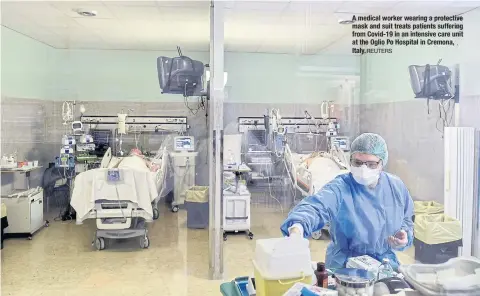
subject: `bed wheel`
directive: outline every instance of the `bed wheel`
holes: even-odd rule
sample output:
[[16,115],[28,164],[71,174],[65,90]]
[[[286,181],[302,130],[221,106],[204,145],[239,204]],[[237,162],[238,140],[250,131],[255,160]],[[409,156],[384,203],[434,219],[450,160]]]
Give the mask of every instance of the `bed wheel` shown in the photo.
[[177,206],[173,206],[171,210],[172,210],[173,213],[177,213],[179,209],[179,207]]
[[153,211],[153,220],[157,220],[159,217],[159,213],[158,209],[154,208]]
[[313,232],[312,234],[312,238],[315,240],[321,240],[321,239],[323,235],[322,231],[321,230],[319,231]]
[[141,247],[145,249],[147,249],[148,248],[150,244],[148,236],[146,236],[140,240]]
[[100,237],[95,240],[95,246],[99,251],[105,249],[105,242],[104,238]]
[[248,232],[248,237],[251,241],[253,239],[254,235],[252,232]]

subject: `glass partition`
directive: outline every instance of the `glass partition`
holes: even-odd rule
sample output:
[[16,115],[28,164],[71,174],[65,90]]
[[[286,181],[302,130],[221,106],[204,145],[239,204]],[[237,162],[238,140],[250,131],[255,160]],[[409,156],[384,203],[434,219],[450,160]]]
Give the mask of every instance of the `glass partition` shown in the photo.
[[[467,81],[476,58],[467,44],[477,44],[465,34],[479,31],[475,8],[471,11],[462,5],[453,6],[430,2],[402,3],[292,1],[288,2],[233,2],[226,7],[225,34],[225,70],[228,74],[224,109],[225,131],[224,163],[230,172],[224,172],[225,229],[242,230],[246,227],[254,236],[254,241],[227,235],[225,243],[226,272],[229,277],[254,274],[258,268],[244,259],[261,260],[254,254],[259,239],[280,238],[288,234],[295,223],[302,225],[301,231],[310,241],[311,259],[316,262],[326,262],[327,268],[352,267],[354,263],[347,264],[349,257],[369,255],[381,263],[387,257],[395,270],[399,264],[426,263],[441,263],[465,253],[468,248],[459,248],[462,239],[476,245],[477,223],[476,211],[460,209],[460,200],[455,201],[455,210],[448,210],[444,204],[449,195],[449,186],[469,187],[467,195],[462,193],[473,209],[477,208],[475,168],[458,164],[454,168],[466,173],[475,185],[449,180],[452,160],[445,159],[444,149],[448,140],[445,135],[446,128],[455,126],[458,108],[462,109],[462,94],[476,95],[473,84]],[[429,23],[435,22],[435,37],[444,36],[445,27],[452,28],[455,46],[448,46],[438,38],[417,46],[383,46],[389,53],[380,54],[376,38],[366,38],[360,47],[366,54],[357,54],[354,50],[363,22],[371,30],[377,26],[387,26],[392,15],[409,15],[414,11],[424,16]],[[451,97],[420,99],[412,88],[415,78],[409,74],[409,65],[435,65],[440,60],[440,65],[448,67],[447,82]],[[455,224],[455,235],[442,241],[426,242],[421,229],[429,232],[438,227],[448,233],[447,223]],[[368,139],[354,140],[363,133],[378,134]],[[384,195],[368,191],[367,183],[382,191]],[[249,207],[236,200],[239,196],[246,196]],[[441,214],[434,219],[423,215],[426,207],[428,214]],[[462,232],[459,225],[467,225],[471,232]],[[471,148],[468,160],[477,163]],[[412,25],[407,16],[398,23]],[[368,183],[367,173],[372,174],[375,182]],[[397,26],[397,33],[411,34]],[[385,144],[374,143],[375,138]]]
[[[209,294],[208,272],[208,142],[206,85],[205,76],[209,62],[210,3],[206,1],[2,1],[2,155],[14,155],[18,162],[38,162],[39,169],[31,172],[31,188],[43,186],[43,201],[39,210],[51,227],[38,229],[32,241],[7,239],[2,254],[2,289],[5,294],[34,295],[41,291],[50,295],[65,294],[80,295],[87,294],[112,295],[120,293],[147,295],[160,290],[162,295]],[[10,186],[17,186],[22,174],[11,176],[2,173],[2,202]],[[13,232],[19,210],[8,203],[9,232]]]

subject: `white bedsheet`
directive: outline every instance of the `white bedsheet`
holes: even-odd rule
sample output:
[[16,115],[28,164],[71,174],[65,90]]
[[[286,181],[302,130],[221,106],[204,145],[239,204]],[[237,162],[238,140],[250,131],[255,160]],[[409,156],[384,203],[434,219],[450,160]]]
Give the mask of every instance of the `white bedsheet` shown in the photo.
[[77,223],[81,223],[88,215],[88,214],[94,207],[96,200],[127,200],[135,203],[147,213],[153,216],[153,210],[151,204],[158,196],[158,191],[156,182],[155,173],[150,172],[141,158],[137,157],[126,157],[118,166],[120,173],[121,181],[117,183],[111,183],[107,182],[107,173],[108,169],[95,169],[84,172],[76,176],[71,201],[71,205],[75,210],[77,214]]
[[[332,159],[320,156],[316,156],[309,161],[308,173],[310,171],[312,178],[312,192],[316,192],[322,188],[326,184],[332,180],[339,175],[350,172],[348,170],[342,169],[335,163]],[[300,165],[306,168],[305,160],[309,158],[311,154],[304,154],[292,153],[292,159],[296,168],[298,173]],[[304,176],[297,176],[297,180],[303,182],[301,183],[307,184],[306,180],[307,176],[306,170]]]
[[341,169],[332,159],[321,157],[316,157],[311,163],[309,169],[312,175],[312,192],[316,192],[322,188],[326,184],[332,180],[339,175],[350,172],[347,170]]

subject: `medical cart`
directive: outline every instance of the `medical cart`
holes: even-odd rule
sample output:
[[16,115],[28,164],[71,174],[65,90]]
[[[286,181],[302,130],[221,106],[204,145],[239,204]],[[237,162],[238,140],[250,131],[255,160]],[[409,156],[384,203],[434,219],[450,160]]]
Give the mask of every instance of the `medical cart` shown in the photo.
[[2,168],[0,173],[20,173],[20,175],[24,175],[24,180],[16,180],[17,174],[13,177],[15,178],[13,187],[13,191],[2,196],[2,201],[8,209],[9,226],[4,231],[6,238],[11,237],[27,237],[28,239],[32,239],[33,234],[42,228],[49,226],[49,221],[45,221],[43,213],[44,209],[43,203],[44,199],[44,194],[43,189],[39,187],[35,188],[30,188],[30,174],[32,171],[42,168],[39,166],[34,167],[6,169]]
[[228,233],[234,233],[245,232],[250,239],[253,239],[254,235],[250,230],[251,224],[250,206],[251,200],[251,195],[246,187],[241,189],[239,187],[239,180],[243,174],[251,172],[251,169],[245,165],[235,165],[229,166],[228,165],[224,166],[224,172],[233,172],[236,176],[236,185],[234,191],[232,191],[225,189],[223,192],[223,238],[226,242]]

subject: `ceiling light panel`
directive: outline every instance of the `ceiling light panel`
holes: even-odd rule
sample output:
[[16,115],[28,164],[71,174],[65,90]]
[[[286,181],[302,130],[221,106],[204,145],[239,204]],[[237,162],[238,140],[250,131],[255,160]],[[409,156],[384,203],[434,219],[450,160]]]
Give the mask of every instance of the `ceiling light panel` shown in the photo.
[[55,8],[60,11],[67,16],[73,18],[89,18],[78,14],[78,10],[85,11],[89,11],[96,12],[96,16],[93,18],[102,19],[110,19],[114,18],[114,17],[106,6],[102,2],[98,1],[94,2],[88,1],[57,1],[53,2],[49,2],[51,6]]

